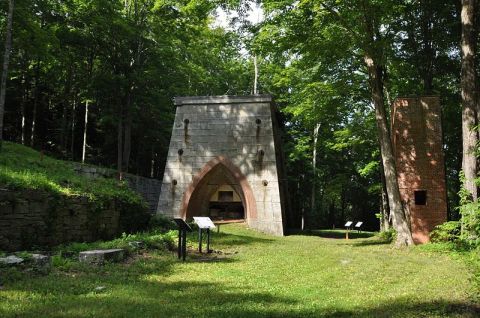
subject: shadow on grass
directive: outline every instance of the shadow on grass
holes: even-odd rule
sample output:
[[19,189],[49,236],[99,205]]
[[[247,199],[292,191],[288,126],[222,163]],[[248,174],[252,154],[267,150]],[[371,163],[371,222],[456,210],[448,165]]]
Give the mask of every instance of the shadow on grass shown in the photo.
[[[270,243],[274,241],[273,239],[264,238],[260,237],[256,237],[245,235],[234,234],[219,232],[221,233],[211,232],[211,247],[215,247],[215,245],[225,247],[234,247],[242,245],[258,244],[259,243],[261,244]],[[198,245],[198,232],[189,233],[187,240],[194,243],[194,244]],[[204,237],[204,243],[206,242]]]
[[215,252],[209,253],[203,252],[205,253],[199,253],[198,250],[194,250],[196,251],[189,251],[188,255],[187,262],[197,262],[204,263],[202,262],[211,263],[233,263],[237,261],[237,259],[233,258],[234,254],[228,253],[227,254],[223,253],[219,253]]
[[392,243],[390,242],[385,240],[377,239],[373,239],[369,240],[364,240],[357,242],[352,243],[354,244],[350,244],[355,247],[369,246],[380,245],[388,245]]
[[[66,272],[56,272],[44,277],[23,277],[20,281],[0,292],[0,317],[136,317],[235,317],[280,315],[281,311],[271,310],[269,306],[294,306],[298,301],[266,292],[256,292],[247,286],[228,285],[216,283],[194,281],[195,277],[179,277],[176,282],[168,279],[172,271],[181,270],[185,263],[177,262],[168,257],[162,257],[158,259],[139,260],[130,266],[123,264],[108,264],[103,267],[79,267]],[[10,293],[21,297],[5,298],[1,292]],[[190,259],[191,262],[201,261],[197,259]],[[227,263],[232,259],[225,259]]]
[[428,302],[419,302],[404,300],[396,300],[371,308],[363,308],[361,307],[355,310],[340,310],[323,315],[321,316],[330,318],[337,317],[452,317],[475,318],[480,317],[480,305],[467,302],[436,301]]
[[[306,230],[304,231],[291,231],[291,235],[317,236],[322,238],[341,239],[345,239],[346,235],[346,230]],[[368,232],[349,231],[349,239],[363,239],[373,237],[375,233]]]
[[[72,278],[60,281],[56,288],[25,288],[31,297],[19,306],[3,307],[0,311],[1,317],[209,317],[473,317],[479,317],[480,311],[478,306],[467,302],[461,303],[445,301],[426,302],[404,299],[396,300],[376,306],[367,306],[345,309],[345,304],[313,307],[309,304],[297,299],[267,292],[257,292],[246,286],[230,285],[195,281],[169,282],[155,275],[128,280],[122,279],[114,281],[99,277],[84,277],[80,279]],[[94,293],[94,287],[100,284],[106,287],[102,292]]]

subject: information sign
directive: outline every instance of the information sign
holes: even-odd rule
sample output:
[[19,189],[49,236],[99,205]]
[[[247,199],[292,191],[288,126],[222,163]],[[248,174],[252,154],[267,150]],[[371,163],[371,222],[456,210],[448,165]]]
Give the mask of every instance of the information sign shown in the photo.
[[193,217],[194,221],[198,226],[201,229],[210,229],[215,228],[215,226],[211,219],[208,217]]
[[184,262],[186,258],[187,249],[186,246],[186,233],[188,232],[192,232],[191,228],[183,219],[179,218],[174,218],[174,220],[178,226],[179,230],[178,231],[178,259],[182,258]]
[[179,228],[179,229],[183,231],[192,232],[192,229],[183,219],[179,218],[174,218],[174,220]]

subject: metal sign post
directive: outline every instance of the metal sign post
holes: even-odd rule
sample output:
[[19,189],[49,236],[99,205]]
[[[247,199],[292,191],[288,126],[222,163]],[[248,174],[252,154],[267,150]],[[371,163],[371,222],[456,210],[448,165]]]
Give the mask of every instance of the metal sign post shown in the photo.
[[210,229],[215,228],[215,226],[211,219],[208,217],[193,217],[195,223],[198,225],[199,229],[199,252],[202,253],[203,230],[206,230],[207,236],[207,253],[211,253],[210,246]]
[[175,218],[174,220],[176,223],[178,227],[178,245],[177,252],[179,260],[181,258],[185,261],[187,249],[186,248],[186,233],[188,232],[192,232],[191,228],[183,219],[179,218]]
[[348,236],[350,228],[351,227],[353,223],[352,221],[348,221],[348,223],[347,221],[345,225],[346,229],[346,240],[350,239],[349,238],[349,234]]

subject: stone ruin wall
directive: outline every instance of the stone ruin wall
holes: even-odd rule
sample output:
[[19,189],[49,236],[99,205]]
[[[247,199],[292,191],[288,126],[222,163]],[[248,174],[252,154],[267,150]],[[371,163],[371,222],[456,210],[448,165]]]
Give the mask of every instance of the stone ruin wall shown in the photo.
[[122,207],[120,203],[113,200],[108,205],[99,209],[85,197],[75,196],[67,197],[37,190],[11,190],[1,189],[0,194],[0,250],[14,251],[35,248],[49,247],[68,242],[86,242],[101,239],[110,239],[128,230],[122,227],[121,214]]
[[[442,134],[440,98],[435,96],[414,98],[398,98],[394,101],[392,111],[392,135],[398,180],[402,200],[410,215],[412,233],[415,243],[426,243],[429,239],[429,234],[435,226],[447,221],[447,205],[445,171]],[[416,202],[416,190],[418,200],[422,191],[426,193],[426,204],[415,204],[420,202]]]
[[[98,207],[85,197],[77,196],[66,197],[43,191],[31,190],[18,190],[0,189],[0,250],[12,251],[40,247],[49,247],[68,242],[87,242],[102,239],[110,239],[119,235],[123,232],[135,231],[138,226],[144,227],[149,218],[147,214],[137,214],[124,204],[112,199],[107,206]],[[160,180],[152,179],[126,174],[125,176],[130,188],[143,196],[150,208],[150,213],[154,213],[157,206],[160,189]],[[116,176],[116,172],[110,169],[86,166],[78,164],[74,166],[76,172],[90,178],[97,178],[101,177],[110,178]]]
[[[153,215],[156,211],[161,188],[161,181],[156,179],[144,177],[127,173],[122,176],[127,182],[130,188],[141,195],[148,204],[150,211]],[[74,164],[74,170],[78,173],[89,178],[117,178],[117,171],[107,168],[95,167],[79,164]]]

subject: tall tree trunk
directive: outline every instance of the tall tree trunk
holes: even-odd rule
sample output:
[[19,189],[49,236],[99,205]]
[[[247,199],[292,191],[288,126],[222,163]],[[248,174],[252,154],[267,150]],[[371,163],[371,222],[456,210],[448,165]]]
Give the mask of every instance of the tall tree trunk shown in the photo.
[[71,131],[71,142],[70,147],[71,159],[74,160],[75,140],[76,112],[77,100],[78,94],[76,93],[74,93],[72,108],[72,112]]
[[381,64],[377,63],[382,55],[381,45],[379,48],[379,43],[382,39],[379,29],[380,26],[376,25],[372,9],[363,1],[364,25],[366,33],[366,41],[364,44],[364,61],[368,71],[371,93],[371,97],[375,110],[375,114],[384,173],[389,205],[392,218],[392,224],[397,233],[396,246],[406,246],[414,244],[409,223],[402,203],[399,189],[395,162],[389,128],[387,122],[387,116],[384,103],[384,85],[383,81],[384,71]]
[[89,102],[87,99],[85,106],[85,113],[84,126],[83,137],[82,156],[82,163],[85,163],[86,150],[87,140],[88,114]]
[[312,182],[311,203],[311,215],[313,216],[315,215],[316,207],[316,174],[317,150],[318,138],[320,127],[320,123],[316,123],[313,132],[313,143],[312,164]]
[[0,83],[0,152],[2,148],[3,136],[3,126],[5,107],[6,86],[6,82],[8,73],[9,62],[11,47],[12,30],[13,20],[14,0],[9,0],[9,6],[7,20],[5,47],[3,62],[2,73]]
[[254,64],[254,85],[253,94],[256,95],[258,94],[257,88],[258,82],[258,68],[257,59],[257,55],[255,54],[253,58]]
[[[82,155],[82,163],[85,163],[86,156],[87,140],[88,117],[89,113],[89,106],[90,100],[88,99],[90,96],[88,88],[87,90],[87,98],[85,102],[85,106],[84,127],[83,134]],[[94,64],[95,56],[94,50],[92,49],[88,57],[87,71],[88,77],[88,81],[91,83]]]
[[123,180],[123,105],[122,107],[121,102],[120,100],[119,119],[118,117],[117,130],[117,164],[118,176],[119,180]]
[[21,144],[24,145],[25,143],[25,135],[26,115],[26,107],[28,96],[28,91],[26,81],[25,74],[23,74],[22,77],[23,90],[21,106]]
[[335,228],[336,221],[335,214],[336,209],[335,206],[335,202],[333,201],[331,201],[329,207],[329,223],[332,224],[332,228]]
[[66,155],[67,149],[67,130],[68,105],[70,101],[70,97],[71,89],[73,74],[73,67],[71,66],[68,68],[64,92],[62,110],[61,131],[61,135],[60,140],[62,148],[62,152]]
[[423,82],[423,89],[426,94],[431,94],[433,90],[433,68],[435,64],[435,50],[433,46],[432,33],[433,16],[431,0],[423,0],[421,4],[422,8],[422,22],[421,26],[423,38],[423,49],[422,56],[424,57],[424,61]]
[[30,142],[30,146],[33,147],[34,146],[34,142],[36,123],[37,112],[38,102],[38,95],[39,69],[39,62],[38,59],[36,64],[35,71],[35,79],[34,98],[33,107],[32,122],[31,129]]
[[36,126],[37,109],[38,105],[38,101],[37,88],[35,88],[35,93],[33,107],[32,120],[31,129],[30,142],[30,146],[33,147],[34,145],[35,130]]
[[305,184],[305,179],[303,173],[302,176],[301,174],[297,183],[297,203],[300,204],[301,218],[301,229],[302,231],[305,229],[306,225],[305,205],[302,199],[299,203],[298,197],[299,198],[301,196],[301,192],[302,188],[301,185]]
[[[295,202],[297,205],[298,206],[297,209],[298,210],[300,211],[300,228],[303,232],[304,228],[304,217],[303,210],[299,208],[298,204],[298,200],[295,200]],[[300,193],[300,179],[297,179],[296,186],[296,191],[295,198],[299,198],[298,197]]]
[[462,30],[461,49],[462,53],[461,68],[461,86],[462,108],[462,135],[463,151],[462,168],[465,176],[464,187],[468,192],[471,200],[477,200],[478,196],[475,180],[477,173],[477,164],[474,150],[478,141],[478,135],[474,128],[476,124],[477,100],[477,81],[475,55],[476,49],[475,14],[477,5],[476,0],[462,0],[461,20],[462,26]]
[[150,178],[154,178],[155,172],[155,159],[156,155],[154,151],[154,147],[152,143],[151,154],[151,159],[150,174]]
[[381,159],[380,162],[380,176],[382,185],[381,194],[381,210],[380,227],[381,231],[386,231],[390,229],[390,211],[388,202],[388,198],[385,178],[383,164]]
[[131,139],[132,121],[131,98],[130,92],[127,97],[126,104],[124,112],[125,116],[124,125],[124,135],[123,154],[122,159],[124,171],[128,173],[131,151]]
[[387,123],[387,119],[384,104],[382,73],[382,68],[375,64],[373,57],[367,52],[365,52],[364,60],[368,70],[371,91],[372,101],[374,105],[381,153],[384,170],[387,191],[390,210],[392,214],[392,222],[394,227],[397,232],[397,246],[404,245],[412,245],[413,241],[411,233],[402,204],[398,185],[396,168],[395,163],[389,129]]

